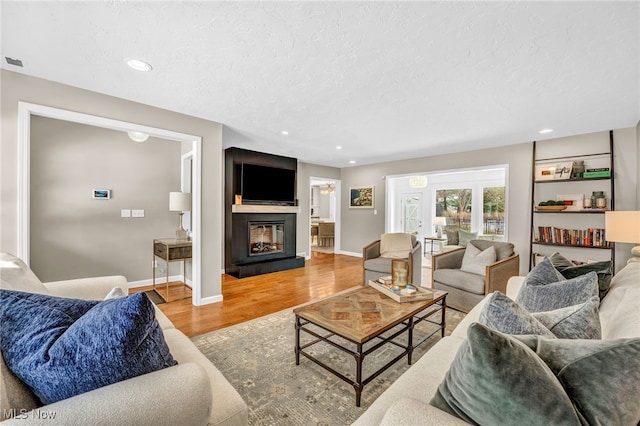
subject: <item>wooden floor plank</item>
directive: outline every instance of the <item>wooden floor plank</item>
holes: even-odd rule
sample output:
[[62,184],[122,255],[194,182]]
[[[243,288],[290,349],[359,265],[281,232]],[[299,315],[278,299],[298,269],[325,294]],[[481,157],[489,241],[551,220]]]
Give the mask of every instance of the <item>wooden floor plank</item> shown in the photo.
[[[162,304],[158,306],[169,318],[180,331],[191,337],[226,327],[296,306],[310,301],[329,296],[336,293],[362,284],[362,259],[351,256],[312,252],[311,260],[306,261],[305,267],[239,279],[226,275],[222,275],[222,302],[203,306],[193,306],[190,298]],[[175,297],[173,292],[185,291],[178,286],[171,286],[170,300]],[[149,290],[151,287],[141,287],[130,290],[133,292]]]

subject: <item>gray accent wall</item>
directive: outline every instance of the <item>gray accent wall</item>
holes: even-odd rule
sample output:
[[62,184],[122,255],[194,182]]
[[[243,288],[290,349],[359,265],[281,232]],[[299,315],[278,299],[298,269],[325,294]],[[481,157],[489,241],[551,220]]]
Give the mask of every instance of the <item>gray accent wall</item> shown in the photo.
[[18,157],[17,148],[18,102],[22,101],[64,109],[198,136],[202,138],[202,192],[201,203],[202,223],[201,230],[202,238],[201,295],[203,299],[220,295],[221,289],[222,206],[222,125],[218,123],[69,86],[4,70],[0,71],[1,96],[0,198],[0,251],[13,253],[17,252]]
[[[31,121],[31,164],[30,267],[42,281],[52,281],[101,275],[125,275],[130,282],[152,279],[152,242],[154,238],[173,237],[178,225],[178,214],[168,210],[169,191],[180,191],[181,143],[152,137],[142,143],[133,142],[126,133],[92,126],[35,116]],[[121,209],[143,209],[146,215],[141,218],[121,218]],[[111,198],[103,200],[91,198],[93,188],[111,189]],[[179,262],[173,262],[170,269],[171,275],[181,274]],[[164,278],[165,265],[159,261],[157,273]]]

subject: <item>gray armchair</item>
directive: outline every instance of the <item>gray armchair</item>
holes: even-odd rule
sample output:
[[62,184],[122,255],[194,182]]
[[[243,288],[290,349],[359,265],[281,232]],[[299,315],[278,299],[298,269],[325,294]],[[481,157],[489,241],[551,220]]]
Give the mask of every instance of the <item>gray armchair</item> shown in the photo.
[[481,240],[472,240],[468,243],[482,251],[494,245],[497,258],[496,262],[485,267],[485,276],[461,270],[462,262],[466,248],[460,248],[432,256],[432,288],[448,292],[447,305],[464,312],[468,312],[481,300],[487,295],[495,291],[506,293],[506,284],[510,277],[519,275],[519,255],[515,252],[513,243]]
[[382,235],[380,240],[376,240],[363,248],[363,281],[366,286],[369,280],[374,280],[382,276],[387,276],[391,275],[391,266],[393,258],[403,258],[408,260],[409,276],[410,282],[417,285],[421,285],[422,252],[422,248],[421,244],[414,235],[399,233],[391,233]]

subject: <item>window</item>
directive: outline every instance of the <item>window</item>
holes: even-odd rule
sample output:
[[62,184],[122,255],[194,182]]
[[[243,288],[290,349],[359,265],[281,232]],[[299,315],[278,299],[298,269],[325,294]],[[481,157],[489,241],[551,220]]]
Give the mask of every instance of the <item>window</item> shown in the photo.
[[482,234],[487,235],[504,235],[505,203],[505,189],[504,185],[499,187],[483,187],[483,219]]
[[446,217],[446,227],[463,229],[464,230],[471,231],[472,215],[472,189],[466,188],[464,189],[444,189],[436,191],[436,217]]

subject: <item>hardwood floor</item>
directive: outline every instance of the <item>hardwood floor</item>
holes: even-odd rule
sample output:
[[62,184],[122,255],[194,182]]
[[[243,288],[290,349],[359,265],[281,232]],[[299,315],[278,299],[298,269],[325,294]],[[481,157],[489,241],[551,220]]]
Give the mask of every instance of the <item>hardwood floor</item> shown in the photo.
[[[362,259],[350,256],[313,252],[311,258],[307,261],[305,267],[240,279],[226,275],[222,275],[222,288],[223,302],[202,306],[193,306],[190,299],[179,300],[158,305],[180,331],[191,337],[226,327],[286,309],[348,289],[362,284]],[[150,288],[134,288],[131,292],[148,290]],[[183,291],[177,286],[176,291]]]

